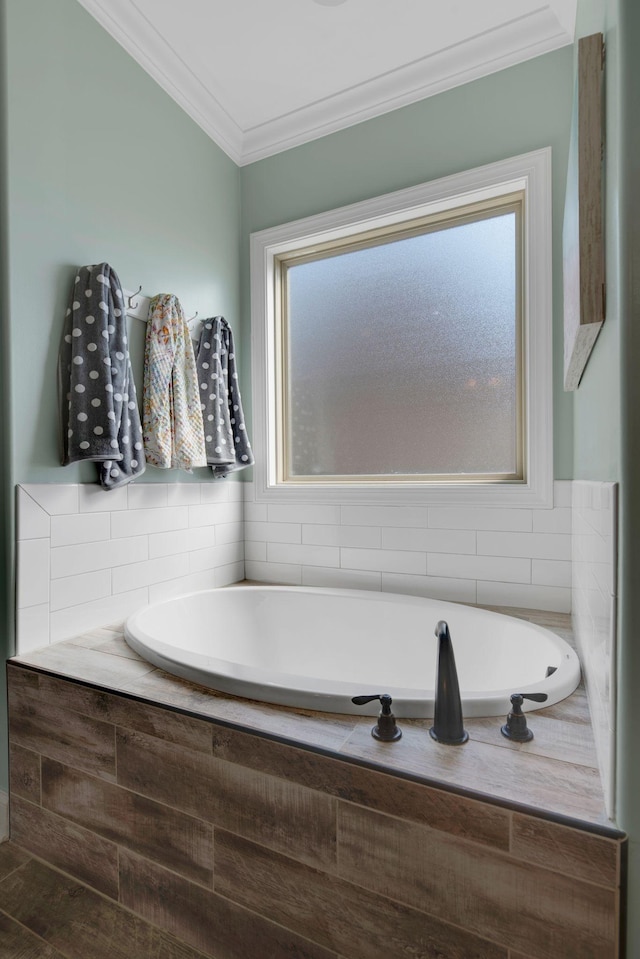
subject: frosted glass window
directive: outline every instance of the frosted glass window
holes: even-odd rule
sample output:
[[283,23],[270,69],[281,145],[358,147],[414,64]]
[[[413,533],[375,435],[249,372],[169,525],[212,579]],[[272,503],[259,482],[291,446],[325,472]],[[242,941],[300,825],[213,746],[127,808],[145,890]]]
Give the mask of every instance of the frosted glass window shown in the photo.
[[522,475],[521,397],[520,204],[512,201],[499,207],[394,234],[292,257],[282,260],[281,275],[283,310],[281,378],[282,474],[284,480],[375,477],[453,479],[519,479]]

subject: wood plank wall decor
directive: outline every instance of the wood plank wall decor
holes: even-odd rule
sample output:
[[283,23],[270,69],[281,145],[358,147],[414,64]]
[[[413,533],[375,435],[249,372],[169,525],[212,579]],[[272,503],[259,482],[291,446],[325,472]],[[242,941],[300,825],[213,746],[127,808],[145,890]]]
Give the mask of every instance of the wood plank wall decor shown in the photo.
[[602,195],[603,128],[602,118],[603,104],[602,94],[604,63],[603,34],[597,33],[579,40],[577,82],[574,100],[563,228],[564,320],[564,387],[567,392],[577,389],[605,317],[605,274]]

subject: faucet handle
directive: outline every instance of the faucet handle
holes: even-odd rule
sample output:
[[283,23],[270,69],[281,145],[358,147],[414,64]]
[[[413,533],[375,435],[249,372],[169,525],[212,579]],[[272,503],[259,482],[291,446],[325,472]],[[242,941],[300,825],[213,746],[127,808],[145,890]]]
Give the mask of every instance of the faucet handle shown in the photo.
[[364,705],[377,699],[380,701],[383,707],[389,709],[393,700],[389,694],[374,694],[372,695],[366,695],[353,697],[351,701],[356,705]]
[[522,700],[525,699],[537,702],[544,702],[548,699],[548,695],[545,693],[513,693],[510,698],[513,705],[522,705]]
[[502,734],[507,738],[517,742],[528,742],[533,738],[533,734],[527,725],[527,721],[521,707],[524,699],[526,699],[537,702],[545,702],[548,698],[547,693],[515,693],[510,696],[512,707],[505,724],[501,728]]
[[378,694],[358,696],[352,698],[352,702],[356,705],[364,705],[377,699],[380,701],[382,707],[379,715],[377,724],[371,729],[371,734],[375,739],[386,742],[397,741],[402,735],[401,729],[397,726],[395,717],[391,711],[392,697],[386,693],[384,694]]

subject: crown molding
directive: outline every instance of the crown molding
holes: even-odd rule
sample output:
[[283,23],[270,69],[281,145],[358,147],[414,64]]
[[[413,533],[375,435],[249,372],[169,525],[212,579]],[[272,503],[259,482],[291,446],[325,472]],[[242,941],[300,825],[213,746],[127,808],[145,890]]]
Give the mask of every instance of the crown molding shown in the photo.
[[234,162],[241,164],[243,157],[243,132],[212,94],[204,86],[186,63],[179,57],[174,49],[157,31],[131,0],[77,0],[125,50]]
[[236,164],[243,166],[453,88],[572,43],[573,37],[562,24],[549,3],[532,12],[376,78],[244,131],[235,121],[131,0],[77,0]]
[[570,44],[574,38],[560,26],[556,16],[548,6],[478,35],[384,75],[247,131],[244,138],[241,165],[245,165],[421,100]]

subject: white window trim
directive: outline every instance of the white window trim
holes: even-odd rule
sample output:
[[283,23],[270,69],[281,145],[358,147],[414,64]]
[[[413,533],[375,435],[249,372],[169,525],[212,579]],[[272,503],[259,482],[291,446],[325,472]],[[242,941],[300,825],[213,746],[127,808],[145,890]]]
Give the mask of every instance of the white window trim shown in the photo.
[[[251,259],[253,430],[255,496],[258,501],[277,503],[412,504],[430,505],[552,507],[553,501],[551,177],[551,147],[543,149],[252,234],[251,239]],[[431,213],[503,194],[506,190],[525,190],[524,283],[523,282],[526,428],[525,455],[529,470],[526,483],[467,484],[435,483],[395,484],[390,479],[379,485],[334,483],[293,486],[276,483],[274,436],[276,413],[274,373],[275,366],[274,257],[313,242],[328,241],[416,216]]]

